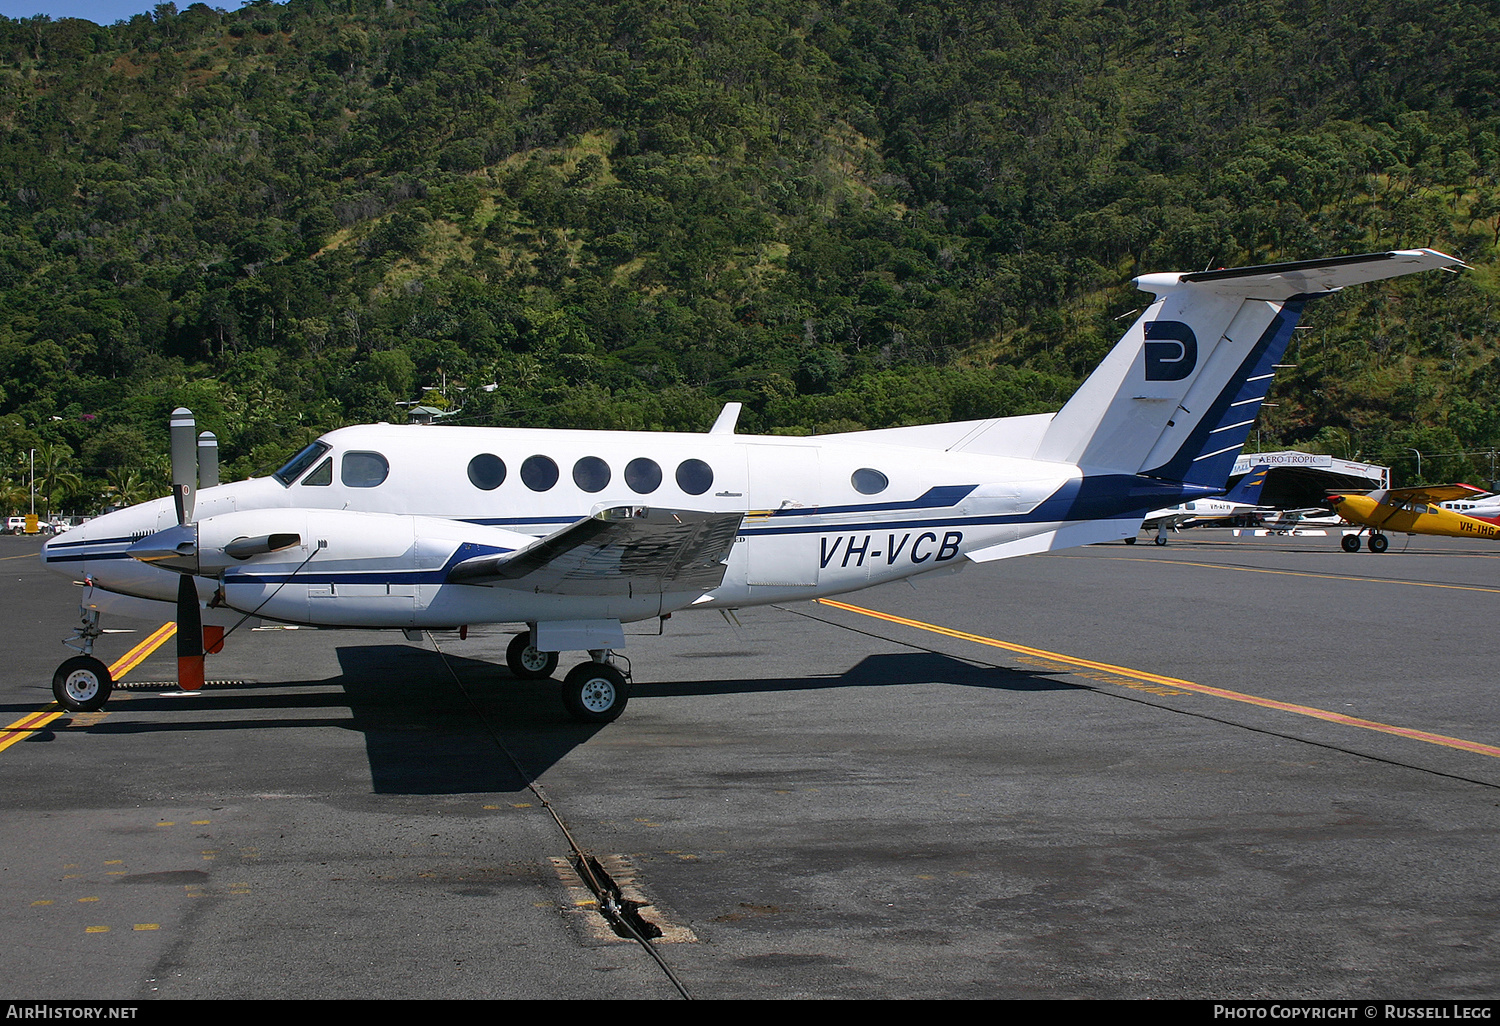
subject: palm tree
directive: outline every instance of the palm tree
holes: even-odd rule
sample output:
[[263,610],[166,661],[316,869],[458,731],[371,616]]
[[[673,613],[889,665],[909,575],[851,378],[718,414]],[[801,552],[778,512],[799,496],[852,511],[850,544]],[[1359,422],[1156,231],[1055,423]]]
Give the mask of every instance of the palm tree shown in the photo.
[[24,483],[20,483],[7,480],[0,480],[0,506],[8,512],[27,512],[29,507],[29,487]]
[[70,447],[63,443],[45,443],[35,450],[35,470],[38,493],[44,500],[45,519],[51,519],[53,497],[60,492],[65,493],[77,491],[81,487],[82,479],[78,472],[71,465],[73,453]]
[[110,504],[122,507],[134,505],[148,500],[154,497],[154,488],[141,471],[134,468],[115,467],[109,470],[106,476],[107,481],[106,494],[109,498]]

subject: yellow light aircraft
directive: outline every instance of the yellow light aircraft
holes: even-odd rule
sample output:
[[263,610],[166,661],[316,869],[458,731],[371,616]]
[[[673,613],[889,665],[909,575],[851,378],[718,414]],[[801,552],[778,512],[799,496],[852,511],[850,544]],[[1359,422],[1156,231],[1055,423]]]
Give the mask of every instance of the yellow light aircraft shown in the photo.
[[1500,524],[1442,508],[1437,503],[1482,495],[1482,490],[1466,484],[1449,484],[1395,489],[1384,489],[1357,495],[1330,495],[1327,500],[1330,508],[1349,524],[1361,527],[1361,532],[1343,536],[1342,546],[1345,551],[1354,552],[1360,549],[1360,536],[1368,529],[1367,547],[1373,553],[1384,552],[1389,547],[1385,531],[1454,537],[1500,539]]

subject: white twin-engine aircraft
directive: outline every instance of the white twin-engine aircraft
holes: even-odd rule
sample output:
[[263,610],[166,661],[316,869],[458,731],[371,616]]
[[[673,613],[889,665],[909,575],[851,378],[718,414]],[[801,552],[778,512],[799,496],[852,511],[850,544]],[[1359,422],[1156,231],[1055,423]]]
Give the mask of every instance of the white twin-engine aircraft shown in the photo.
[[248,618],[338,628],[462,629],[475,624],[525,625],[508,648],[508,665],[521,678],[550,677],[561,651],[586,651],[590,658],[567,674],[561,691],[569,712],[587,722],[612,721],[627,704],[630,680],[613,655],[625,645],[622,625],[692,608],[723,609],[828,596],[933,571],[1090,543],[1135,538],[1145,513],[1222,491],[1306,301],[1347,286],[1463,263],[1427,249],[1195,273],[1149,274],[1134,281],[1157,298],[1059,413],[798,438],[736,435],[737,404],[729,404],[707,434],[370,425],[332,430],[269,477],[218,485],[216,457],[197,459],[192,414],[173,413],[173,496],[107,514],[46,543],[45,565],[83,581],[82,622],[67,643],[83,654],[63,662],[54,679],[55,698],[68,710],[97,710],[112,690],[107,668],[91,654],[102,611],[149,617],[176,616],[181,687],[203,686],[203,641]]

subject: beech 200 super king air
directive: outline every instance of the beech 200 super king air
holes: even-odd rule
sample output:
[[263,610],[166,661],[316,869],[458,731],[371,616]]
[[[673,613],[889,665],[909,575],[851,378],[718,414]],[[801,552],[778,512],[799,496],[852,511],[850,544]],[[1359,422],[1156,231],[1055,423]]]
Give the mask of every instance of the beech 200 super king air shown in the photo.
[[1149,274],[1134,282],[1156,298],[1059,413],[799,438],[736,435],[737,404],[730,404],[706,434],[371,425],[332,430],[268,477],[218,485],[216,461],[196,458],[191,413],[173,413],[173,496],[105,515],[46,543],[44,564],[83,581],[82,620],[69,644],[83,654],[62,663],[53,682],[57,701],[70,710],[98,709],[112,688],[106,667],[91,655],[101,612],[158,617],[176,610],[180,685],[202,687],[204,634],[250,617],[298,625],[423,631],[487,624],[524,625],[507,652],[510,669],[521,677],[550,677],[561,651],[585,651],[591,657],[567,674],[561,690],[569,712],[584,721],[612,721],[628,701],[629,681],[613,654],[624,647],[623,624],[690,609],[724,609],[829,596],[925,573],[1060,548],[1135,537],[1147,512],[1222,492],[1305,303],[1343,287],[1462,263],[1433,250],[1412,250],[1208,272]]

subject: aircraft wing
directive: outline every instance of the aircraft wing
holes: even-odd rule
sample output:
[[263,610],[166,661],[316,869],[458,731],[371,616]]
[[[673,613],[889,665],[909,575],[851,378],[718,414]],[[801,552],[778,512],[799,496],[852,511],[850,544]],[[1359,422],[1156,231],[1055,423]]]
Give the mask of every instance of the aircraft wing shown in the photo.
[[514,552],[477,556],[453,565],[446,580],[453,583],[502,587],[558,595],[623,595],[713,591],[722,584],[727,560],[743,519],[743,513],[718,513],[628,506],[611,508],[574,523]]
[[1486,494],[1482,489],[1461,483],[1443,485],[1421,486],[1389,490],[1384,493],[1383,501],[1390,504],[1399,504],[1408,502],[1423,503],[1439,503]]

